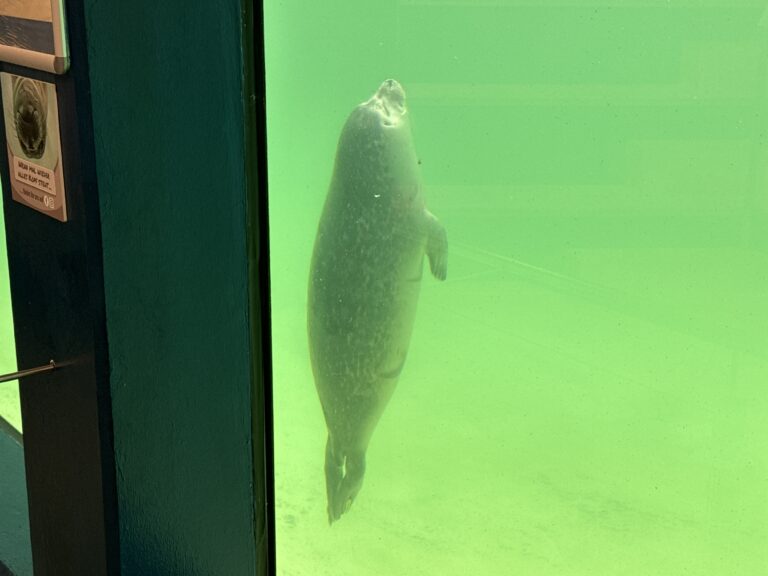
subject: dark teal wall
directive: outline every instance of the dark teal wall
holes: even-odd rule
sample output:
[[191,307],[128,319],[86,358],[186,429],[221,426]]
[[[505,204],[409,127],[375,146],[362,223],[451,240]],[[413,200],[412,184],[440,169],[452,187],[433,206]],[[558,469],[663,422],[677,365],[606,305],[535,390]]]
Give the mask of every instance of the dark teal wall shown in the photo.
[[105,287],[114,421],[123,576],[213,575],[232,576],[254,574],[250,385],[244,143],[243,67],[241,6],[239,0],[132,0],[128,2],[85,1],[97,163],[103,235]]

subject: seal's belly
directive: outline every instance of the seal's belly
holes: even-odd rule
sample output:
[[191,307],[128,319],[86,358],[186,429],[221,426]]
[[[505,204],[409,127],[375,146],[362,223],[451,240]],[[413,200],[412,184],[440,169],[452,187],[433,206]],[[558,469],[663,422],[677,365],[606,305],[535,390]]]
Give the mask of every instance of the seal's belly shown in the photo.
[[388,253],[388,246],[361,246],[343,249],[337,242],[328,241],[317,246],[313,260],[309,299],[308,322],[311,359],[317,387],[329,429],[341,437],[354,438],[356,443],[367,444],[370,435],[394,390],[405,360],[414,324],[423,266],[423,245],[417,242],[406,249],[400,244],[396,254]]

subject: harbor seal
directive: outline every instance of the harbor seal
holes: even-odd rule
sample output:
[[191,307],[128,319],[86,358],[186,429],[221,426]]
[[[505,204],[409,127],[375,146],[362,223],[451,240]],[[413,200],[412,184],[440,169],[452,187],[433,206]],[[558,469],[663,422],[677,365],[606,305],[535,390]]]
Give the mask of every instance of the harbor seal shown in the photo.
[[395,388],[406,359],[414,321],[426,254],[433,275],[443,281],[447,271],[447,239],[445,229],[425,207],[420,181],[419,162],[414,147],[403,87],[394,80],[386,80],[369,100],[356,107],[346,121],[339,139],[332,178],[317,232],[311,264],[308,297],[308,329],[311,364],[328,431],[325,458],[328,523],[336,521],[348,510],[363,484],[366,451],[375,428]]

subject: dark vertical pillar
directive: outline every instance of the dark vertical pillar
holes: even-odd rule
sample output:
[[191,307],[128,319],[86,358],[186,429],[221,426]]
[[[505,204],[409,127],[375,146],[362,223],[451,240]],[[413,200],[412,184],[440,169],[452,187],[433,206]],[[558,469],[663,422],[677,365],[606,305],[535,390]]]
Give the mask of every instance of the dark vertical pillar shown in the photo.
[[245,36],[251,31],[244,18],[245,0],[211,0],[109,2],[86,0],[88,42],[104,254],[104,271],[114,424],[122,570],[125,575],[160,576],[197,574],[229,576],[252,576],[256,570],[255,542],[263,497],[255,504],[252,421],[262,417],[253,413],[252,367],[255,360],[251,329],[248,248],[248,196],[253,186],[246,175],[249,96],[244,69]]
[[252,398],[253,477],[255,505],[255,530],[257,561],[257,575],[276,574],[274,526],[274,476],[272,398],[272,360],[271,333],[268,195],[267,162],[265,61],[264,42],[263,2],[245,1],[244,35],[246,116],[250,121],[246,123],[246,175],[249,185],[247,212],[249,228],[248,243],[251,331],[254,358],[252,364],[253,393]]

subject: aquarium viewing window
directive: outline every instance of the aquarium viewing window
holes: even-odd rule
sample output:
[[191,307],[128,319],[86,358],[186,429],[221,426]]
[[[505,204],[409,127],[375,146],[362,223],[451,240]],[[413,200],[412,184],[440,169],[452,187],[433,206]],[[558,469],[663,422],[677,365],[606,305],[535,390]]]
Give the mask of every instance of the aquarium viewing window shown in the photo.
[[63,4],[64,0],[0,0],[0,60],[54,73],[61,74],[67,70],[69,62]]
[[282,575],[477,574],[667,574],[763,576],[768,566],[768,291],[768,33],[765,2],[439,1],[286,3],[264,2],[271,249],[275,488],[277,573]]
[[[16,363],[14,339],[7,257],[5,242],[5,227],[4,216],[0,212],[0,238],[2,242],[0,246],[0,374],[16,371]],[[5,421],[17,429],[21,430],[21,419],[18,386],[14,383],[0,384],[0,427]]]

